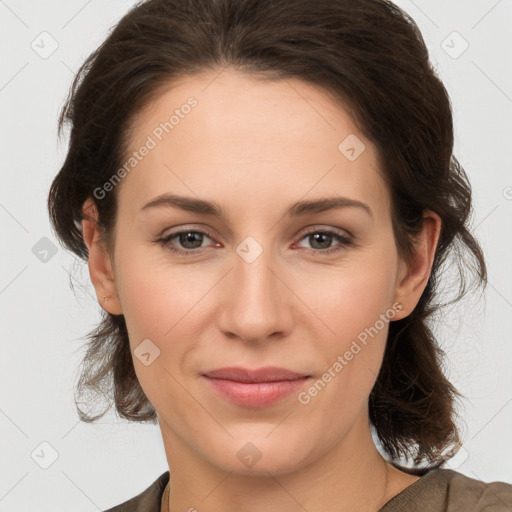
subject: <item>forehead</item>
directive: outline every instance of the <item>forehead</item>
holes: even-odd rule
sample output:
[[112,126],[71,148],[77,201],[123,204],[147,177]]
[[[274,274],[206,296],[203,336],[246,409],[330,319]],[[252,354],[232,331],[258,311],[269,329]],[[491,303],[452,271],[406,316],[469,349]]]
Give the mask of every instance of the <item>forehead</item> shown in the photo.
[[259,193],[278,195],[284,200],[296,201],[306,194],[310,197],[336,193],[369,202],[384,213],[389,203],[383,180],[379,174],[377,154],[373,144],[357,129],[347,111],[321,88],[298,79],[262,80],[234,70],[228,70],[184,76],[164,90],[134,118],[129,141],[130,152],[137,151],[144,146],[151,147],[121,182],[126,204],[141,207],[143,203],[164,192],[193,193],[200,197],[210,198],[214,194],[217,202],[233,201],[233,191],[240,197],[256,199]]

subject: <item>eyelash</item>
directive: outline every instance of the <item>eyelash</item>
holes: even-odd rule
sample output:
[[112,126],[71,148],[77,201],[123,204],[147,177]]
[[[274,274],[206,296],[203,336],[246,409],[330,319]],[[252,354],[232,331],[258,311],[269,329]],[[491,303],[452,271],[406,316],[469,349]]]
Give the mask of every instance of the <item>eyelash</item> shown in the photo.
[[[334,231],[328,230],[317,230],[319,229],[306,232],[300,240],[302,240],[308,236],[314,234],[323,234],[332,235],[341,245],[332,247],[328,249],[304,249],[308,254],[317,255],[328,255],[342,250],[349,246],[354,245],[354,241],[350,238]],[[213,240],[213,236],[207,231],[188,229],[177,231],[155,241],[163,247],[166,247],[168,251],[184,256],[191,256],[200,252],[199,249],[190,249],[186,250],[178,249],[174,247],[165,245],[171,240],[184,233],[193,233],[205,235],[209,238]]]

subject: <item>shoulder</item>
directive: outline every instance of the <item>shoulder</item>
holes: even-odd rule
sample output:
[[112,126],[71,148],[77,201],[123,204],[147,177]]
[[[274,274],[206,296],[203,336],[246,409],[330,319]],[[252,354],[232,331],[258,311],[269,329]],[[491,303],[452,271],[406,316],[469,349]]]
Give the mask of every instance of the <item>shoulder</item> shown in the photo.
[[170,473],[167,471],[161,475],[145,490],[136,496],[114,507],[104,511],[105,512],[160,512],[161,508],[161,498],[169,479]]
[[394,497],[381,508],[379,512],[512,512],[512,484],[500,481],[488,482],[473,478],[453,470],[445,468],[436,468],[421,473],[421,477]]
[[488,512],[508,512],[512,511],[512,484],[501,481],[485,482],[475,478],[469,477],[461,473],[452,470],[444,469],[447,473],[448,482],[447,493],[448,503],[452,505],[451,509],[454,511],[479,511],[484,510]]

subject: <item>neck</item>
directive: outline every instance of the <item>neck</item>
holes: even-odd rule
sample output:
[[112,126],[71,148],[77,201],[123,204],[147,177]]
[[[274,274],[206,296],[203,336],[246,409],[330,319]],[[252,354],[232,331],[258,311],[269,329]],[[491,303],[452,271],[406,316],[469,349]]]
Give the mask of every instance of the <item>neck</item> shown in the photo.
[[242,512],[259,512],[263,510],[270,512],[318,512],[328,510],[340,512],[359,511],[376,512],[399,491],[397,479],[400,472],[386,463],[376,449],[372,439],[366,416],[361,416],[342,440],[313,462],[291,471],[284,472],[274,471],[258,476],[225,471],[199,457],[195,451],[191,450],[161,421],[161,427],[168,461],[173,462],[169,467],[170,475],[169,512],[181,510],[219,512],[233,511]]

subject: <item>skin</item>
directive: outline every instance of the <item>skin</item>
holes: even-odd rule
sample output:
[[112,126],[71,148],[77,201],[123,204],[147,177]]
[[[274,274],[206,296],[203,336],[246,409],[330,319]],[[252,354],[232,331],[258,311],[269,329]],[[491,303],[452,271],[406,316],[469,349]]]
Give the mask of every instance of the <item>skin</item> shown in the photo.
[[[84,203],[83,237],[89,250],[89,272],[100,302],[109,313],[125,315],[132,353],[148,337],[161,353],[148,367],[134,356],[135,371],[145,393],[157,411],[171,477],[170,510],[227,511],[374,511],[419,478],[394,469],[382,458],[371,439],[367,401],[381,365],[389,326],[388,322],[306,406],[294,394],[269,407],[250,408],[232,404],[213,391],[200,373],[225,366],[259,367],[273,365],[313,376],[301,390],[306,390],[351,347],[351,342],[397,302],[403,305],[391,321],[405,317],[414,309],[428,281],[442,222],[434,212],[426,212],[417,250],[408,264],[398,256],[391,224],[389,193],[379,172],[376,149],[353,124],[349,115],[320,88],[295,79],[263,82],[230,68],[221,72],[186,76],[137,115],[129,146],[135,151],[159,124],[193,95],[199,103],[118,185],[118,214],[113,259],[98,238],[97,212],[91,199]],[[140,210],[147,202],[166,192],[218,202],[224,214],[222,219],[169,207]],[[284,212],[293,202],[340,195],[366,203],[374,216],[351,206],[289,219]],[[352,162],[339,151],[338,145],[351,133],[365,143],[365,150]],[[248,235],[254,238],[264,251],[250,264],[235,251]],[[196,234],[197,245],[176,237],[164,247],[156,239],[178,230],[209,231],[212,236]],[[250,441],[262,455],[251,468],[243,464],[236,453]],[[314,233],[330,231],[353,236],[354,245],[345,245],[335,238],[315,241],[308,229]],[[197,253],[186,257],[169,252],[168,246]],[[308,253],[308,249],[322,251],[338,246],[340,250],[329,255]]]

